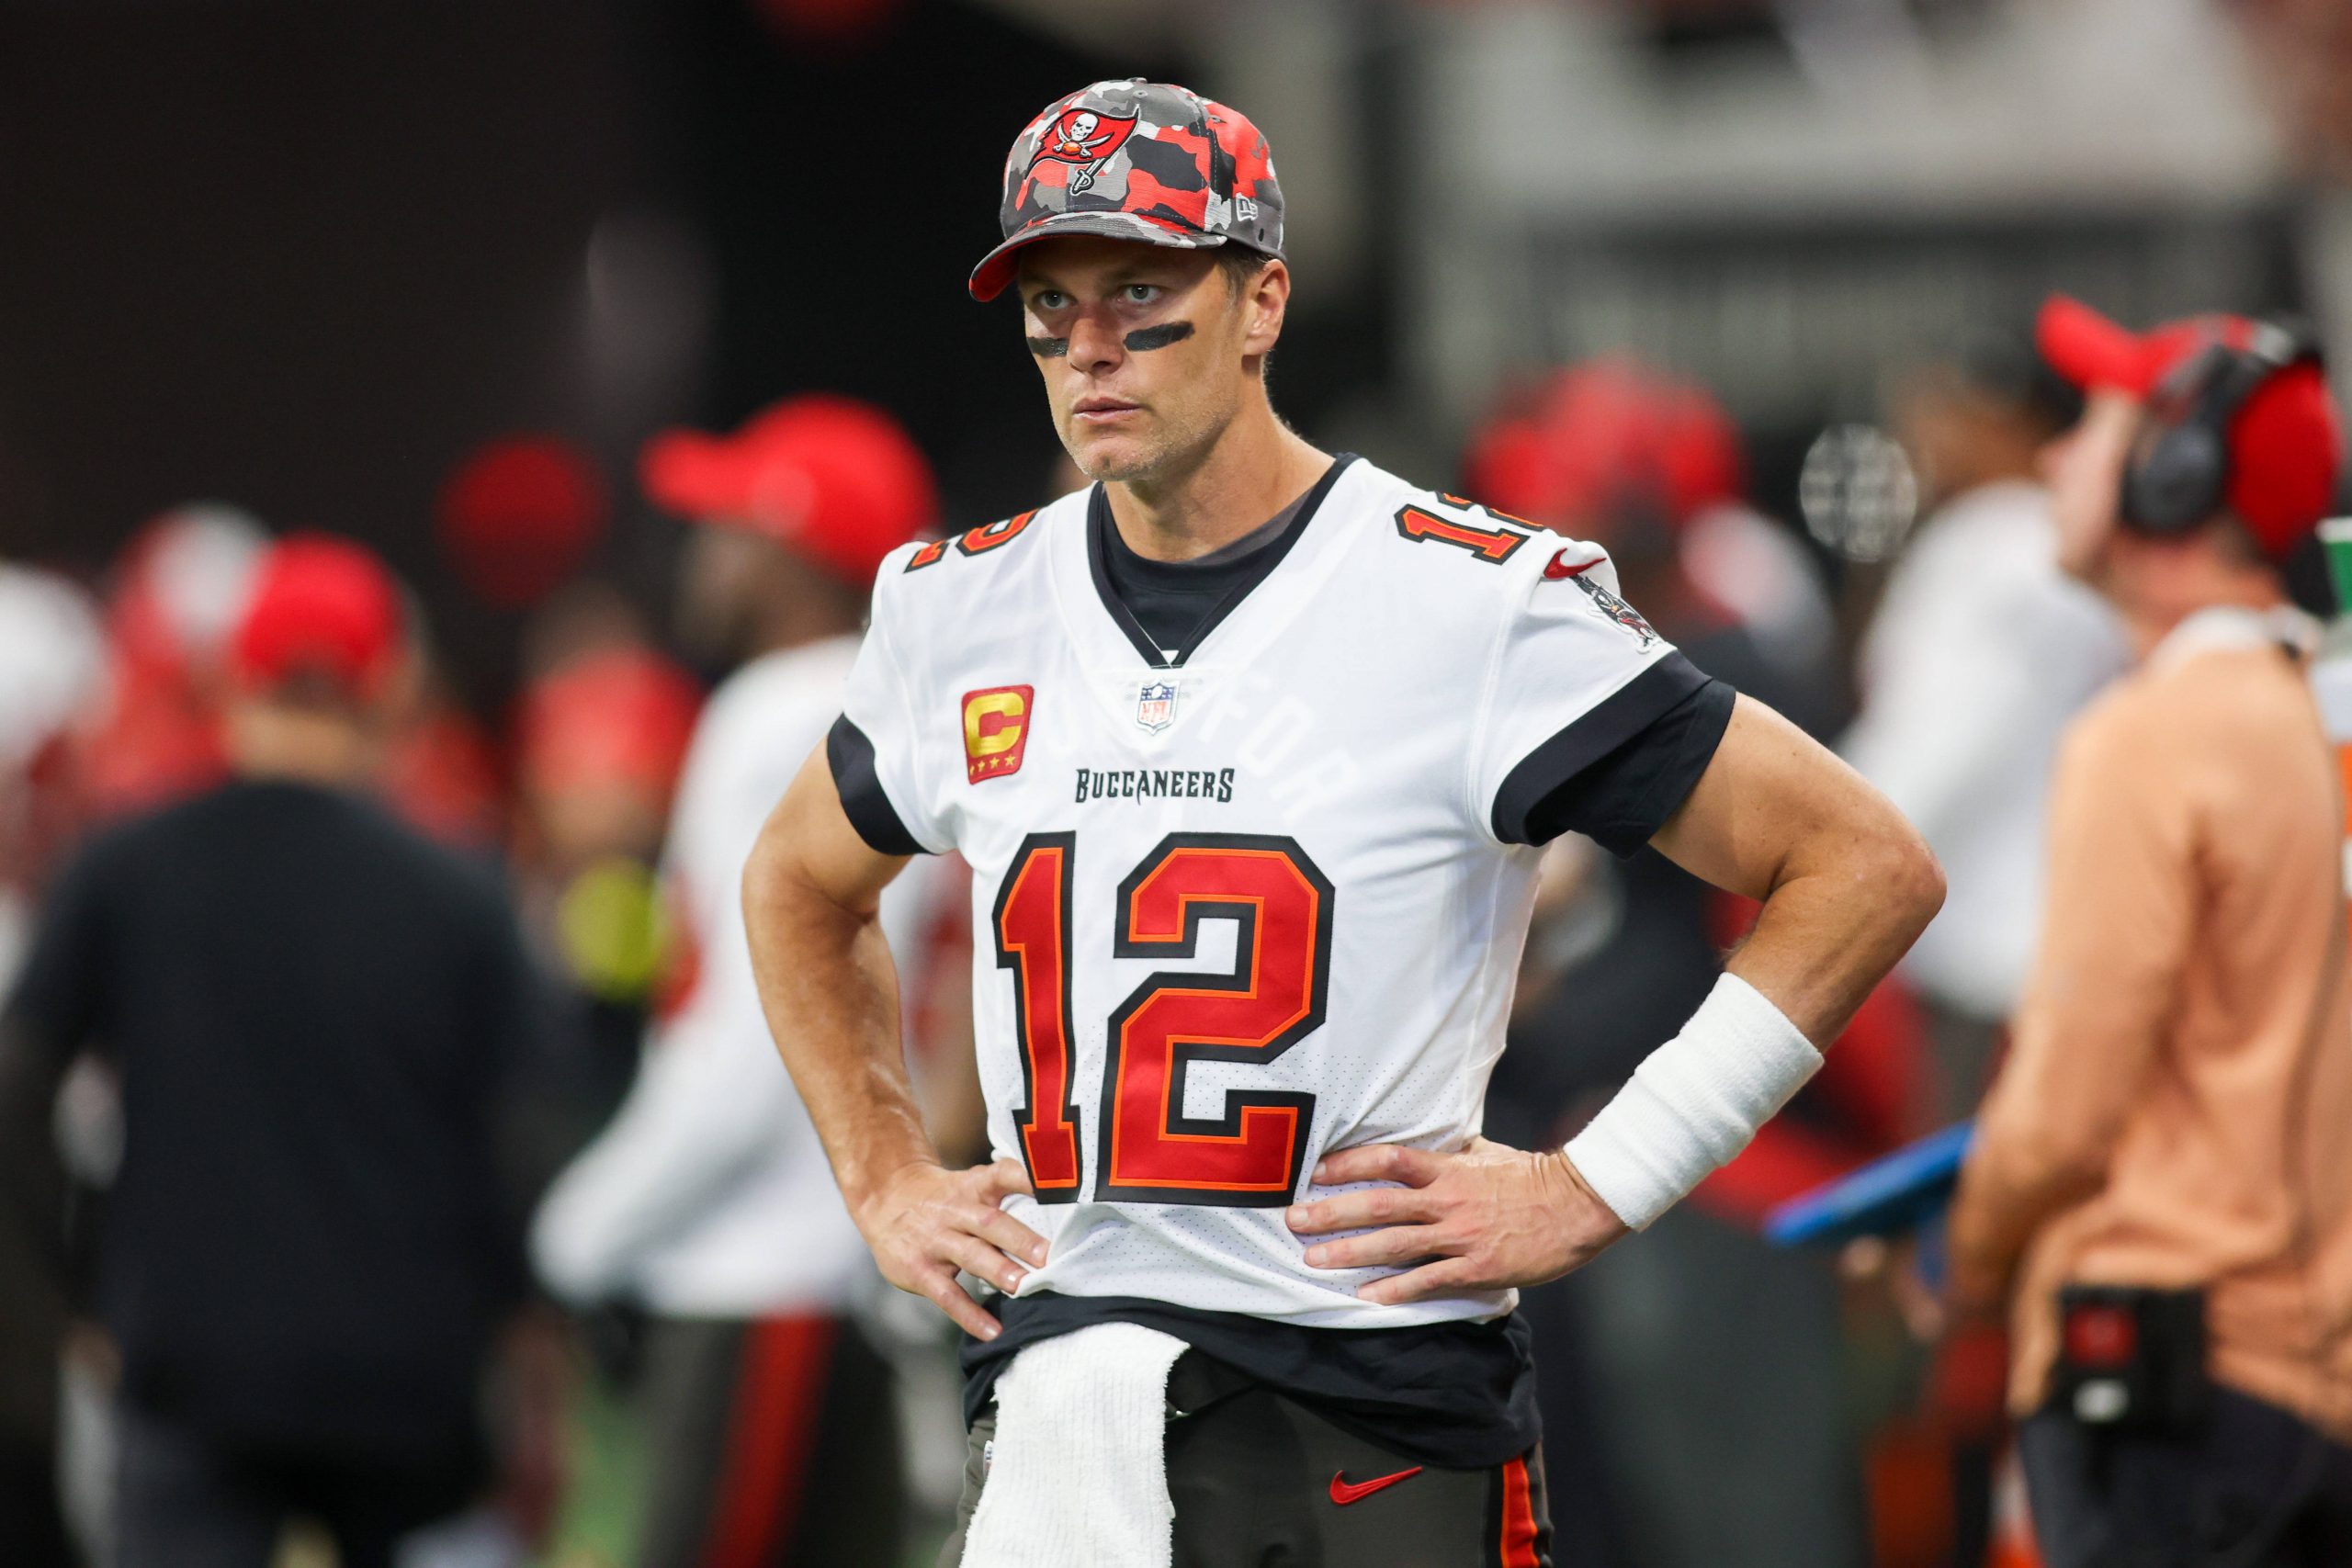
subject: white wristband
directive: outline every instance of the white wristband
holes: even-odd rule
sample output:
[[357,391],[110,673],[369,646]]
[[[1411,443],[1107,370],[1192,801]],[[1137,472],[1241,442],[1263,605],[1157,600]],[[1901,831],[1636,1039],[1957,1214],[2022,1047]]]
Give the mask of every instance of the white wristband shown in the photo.
[[1566,1146],[1575,1169],[1619,1218],[1634,1229],[1645,1228],[1709,1174],[1738,1154],[1758,1129],[1823,1066],[1823,1057],[1777,1007],[1747,983],[1726,972],[1679,1034],[1654,1051],[1589,1124]]

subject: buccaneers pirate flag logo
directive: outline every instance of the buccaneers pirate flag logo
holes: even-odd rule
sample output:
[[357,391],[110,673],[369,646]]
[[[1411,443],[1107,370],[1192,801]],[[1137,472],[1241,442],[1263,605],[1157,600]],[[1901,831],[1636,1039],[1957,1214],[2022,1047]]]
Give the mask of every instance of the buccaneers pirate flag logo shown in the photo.
[[1030,166],[1033,171],[1040,162],[1057,161],[1077,165],[1069,177],[1069,189],[1073,196],[1091,188],[1102,164],[1118,152],[1138,123],[1136,114],[1120,118],[1091,110],[1072,108],[1063,110],[1046,127]]
[[1589,569],[1601,563],[1600,556],[1572,566],[1566,562],[1568,550],[1558,550],[1542,573],[1544,581],[1571,581],[1588,596],[1596,613],[1634,636],[1645,651],[1659,638],[1654,627],[1625,601],[1585,574]]
[[1645,650],[1657,640],[1657,634],[1648,622],[1624,600],[1589,578],[1580,574],[1572,579],[1592,602],[1597,612],[1637,638],[1640,649]]

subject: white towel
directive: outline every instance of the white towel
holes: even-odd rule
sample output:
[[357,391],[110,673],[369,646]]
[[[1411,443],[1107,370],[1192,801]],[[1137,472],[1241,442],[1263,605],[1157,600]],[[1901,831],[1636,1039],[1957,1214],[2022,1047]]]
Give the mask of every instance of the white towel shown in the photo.
[[1170,1368],[1186,1345],[1173,1337],[1136,1325],[1116,1323],[1093,1325],[1034,1345],[1019,1352],[996,1383],[997,1421],[992,1453],[967,1539],[961,1568],[1171,1568],[1173,1514],[1165,1471],[1166,1389]]

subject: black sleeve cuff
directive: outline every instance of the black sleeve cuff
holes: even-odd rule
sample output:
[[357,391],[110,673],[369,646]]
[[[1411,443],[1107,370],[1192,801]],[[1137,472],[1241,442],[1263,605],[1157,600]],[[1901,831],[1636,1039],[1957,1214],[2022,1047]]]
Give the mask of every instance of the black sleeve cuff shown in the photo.
[[831,728],[826,740],[827,760],[844,811],[863,840],[878,853],[898,857],[930,852],[909,833],[881,786],[876,770],[875,749],[866,735],[843,714]]
[[1513,769],[1497,794],[1492,809],[1493,831],[1505,842],[1540,845],[1572,829],[1589,835],[1622,858],[1636,852],[1679,808],[1709,763],[1729,721],[1736,694],[1729,686],[1706,675],[1679,652],[1668,655],[1574,723],[1541,744]]

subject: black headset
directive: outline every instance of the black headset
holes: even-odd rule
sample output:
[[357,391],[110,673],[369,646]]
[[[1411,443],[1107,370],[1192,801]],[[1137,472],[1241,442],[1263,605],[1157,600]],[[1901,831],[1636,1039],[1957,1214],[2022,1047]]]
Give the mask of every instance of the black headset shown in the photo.
[[2211,518],[2223,507],[2232,476],[2228,439],[2230,423],[2266,382],[2298,365],[2322,363],[2321,346],[2306,329],[2283,323],[2257,321],[2248,344],[2238,348],[2216,337],[2165,377],[2149,399],[2145,423],[2122,478],[2119,516],[2124,524],[2144,536],[2166,537],[2186,534]]

